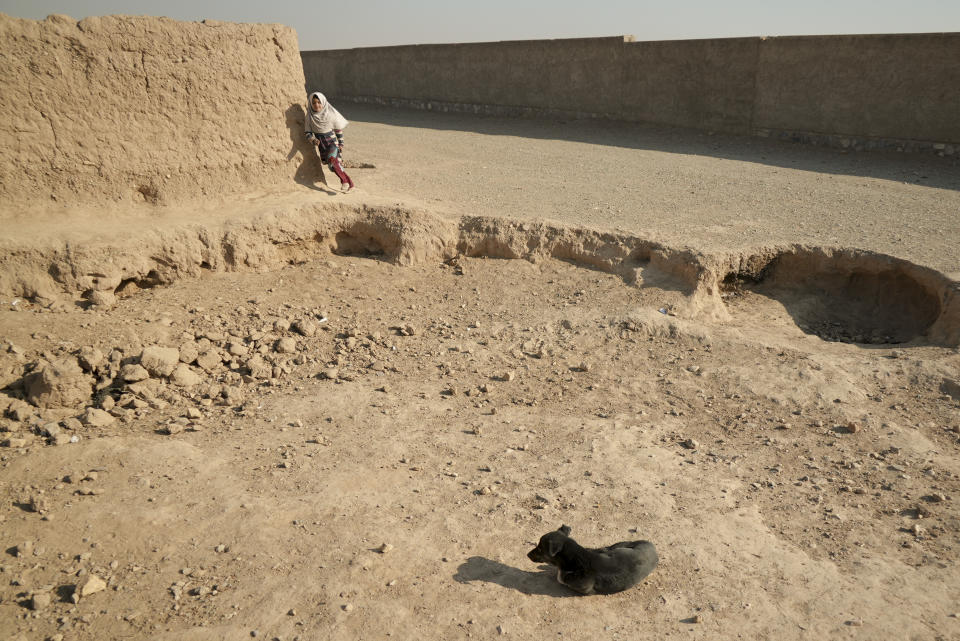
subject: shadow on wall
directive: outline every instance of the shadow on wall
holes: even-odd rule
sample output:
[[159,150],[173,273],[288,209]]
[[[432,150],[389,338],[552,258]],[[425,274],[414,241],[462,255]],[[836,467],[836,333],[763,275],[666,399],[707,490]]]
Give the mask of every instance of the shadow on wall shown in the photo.
[[756,137],[709,133],[697,130],[659,125],[595,119],[577,119],[515,118],[429,111],[407,108],[396,108],[353,102],[349,107],[353,121],[426,129],[462,131],[484,134],[579,142],[650,151],[711,157],[827,174],[858,176],[960,191],[960,156],[940,157],[925,154],[876,151],[856,152]]
[[[285,111],[286,123],[290,132],[291,147],[286,160],[291,160],[300,153],[300,163],[294,175],[295,182],[306,187],[336,196],[336,191],[329,188],[321,160],[314,146],[307,141],[304,134],[305,106],[294,103]],[[318,181],[322,183],[322,187],[317,185]]]

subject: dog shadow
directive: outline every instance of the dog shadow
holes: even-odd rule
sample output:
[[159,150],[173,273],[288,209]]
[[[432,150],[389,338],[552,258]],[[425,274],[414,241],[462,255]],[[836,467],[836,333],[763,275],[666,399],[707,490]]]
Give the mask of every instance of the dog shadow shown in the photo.
[[459,566],[457,572],[453,577],[457,582],[466,584],[478,581],[493,583],[530,595],[540,595],[556,597],[574,597],[576,593],[559,583],[555,579],[556,569],[548,566],[541,566],[550,570],[535,572],[524,571],[483,557],[473,556]]

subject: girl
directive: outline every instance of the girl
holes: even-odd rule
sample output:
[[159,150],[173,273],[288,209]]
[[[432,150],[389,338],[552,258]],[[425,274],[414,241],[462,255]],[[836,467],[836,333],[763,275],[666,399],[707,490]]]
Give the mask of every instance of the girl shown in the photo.
[[310,94],[310,101],[305,122],[305,135],[310,142],[317,146],[321,159],[328,164],[341,181],[341,187],[345,192],[354,187],[354,183],[344,171],[340,162],[340,158],[344,144],[342,131],[349,123],[326,99],[322,93],[316,92]]

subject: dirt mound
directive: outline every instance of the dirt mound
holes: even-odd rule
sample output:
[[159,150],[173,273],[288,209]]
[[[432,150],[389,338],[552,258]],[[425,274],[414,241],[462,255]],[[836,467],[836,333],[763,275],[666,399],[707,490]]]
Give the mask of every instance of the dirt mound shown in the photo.
[[0,15],[0,33],[5,71],[0,82],[0,139],[5,150],[0,161],[0,199],[13,210],[17,205],[114,201],[164,203],[292,180],[297,168],[304,80],[295,31],[282,25],[229,24],[216,22],[186,23],[163,18],[119,16],[93,17],[78,21],[57,14],[39,22]]

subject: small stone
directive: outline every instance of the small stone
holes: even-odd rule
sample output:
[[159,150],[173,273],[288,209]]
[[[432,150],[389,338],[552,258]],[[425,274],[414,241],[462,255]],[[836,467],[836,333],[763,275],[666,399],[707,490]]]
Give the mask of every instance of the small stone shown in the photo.
[[85,295],[87,299],[92,305],[100,307],[109,308],[115,306],[117,303],[117,296],[111,291],[92,290]]
[[582,372],[589,372],[591,369],[591,365],[590,363],[586,361],[582,361],[579,365],[578,369]]
[[504,381],[507,382],[513,381],[515,379],[516,375],[514,371],[507,371],[499,377]]
[[853,627],[859,627],[863,626],[863,619],[858,617],[859,618],[852,619],[845,622],[846,625]]
[[[35,406],[40,408],[61,407],[76,407],[88,402],[93,391],[94,383],[93,379],[83,371],[76,358],[70,357],[54,361],[44,366],[37,372],[31,374],[22,380],[26,394],[26,400]],[[21,421],[27,417],[14,417]]]
[[140,357],[140,363],[152,376],[159,377],[169,377],[173,372],[179,363],[180,359],[180,354],[178,349],[158,346],[150,346],[143,350]]
[[249,352],[249,348],[240,341],[232,341],[227,345],[227,350],[231,356],[236,356],[241,357],[246,356]]
[[335,368],[328,368],[321,373],[320,377],[324,379],[331,380],[336,380],[339,376],[339,371]]
[[41,495],[32,495],[29,501],[29,506],[32,511],[36,513],[43,514],[49,510],[49,505],[45,497]]
[[353,611],[354,607],[353,605],[348,603],[349,604],[344,604],[341,609],[345,612],[349,612]]
[[42,434],[48,438],[56,438],[60,431],[60,425],[57,423],[48,423],[42,427]]
[[200,384],[203,380],[200,375],[195,372],[187,364],[179,363],[170,375],[171,382],[180,387],[191,387]]
[[123,366],[120,371],[119,375],[122,380],[128,383],[133,383],[145,380],[150,377],[148,370],[141,365],[132,363]]
[[197,357],[196,362],[200,368],[209,373],[219,368],[222,364],[222,359],[218,351],[214,348],[209,348]]
[[21,543],[16,546],[16,557],[21,558],[26,557],[32,555],[35,548],[35,544],[32,540],[28,540]]
[[303,336],[307,337],[311,337],[315,335],[318,329],[318,325],[313,321],[309,319],[304,319],[293,322],[292,329]]
[[696,450],[700,447],[699,443],[695,440],[691,438],[681,441],[680,445],[686,449],[692,450]]
[[33,595],[29,603],[30,609],[35,611],[47,608],[52,603],[52,598],[49,592],[41,592]]
[[297,349],[297,341],[293,337],[284,337],[277,340],[274,346],[275,351],[279,353],[294,353]]
[[165,425],[162,431],[168,435],[175,435],[183,432],[185,428],[183,425],[175,422]]
[[91,407],[89,407],[81,417],[81,421],[85,425],[93,427],[105,427],[110,425],[115,421],[115,417],[103,410]]
[[179,359],[182,363],[187,364],[193,363],[196,360],[200,353],[198,346],[195,341],[187,341],[180,346],[179,351]]
[[376,549],[377,553],[386,554],[393,550],[394,546],[388,543],[384,543]]
[[106,589],[107,585],[103,579],[91,573],[83,583],[79,585],[77,590],[82,598],[95,593]]
[[87,346],[87,347],[82,348],[78,354],[78,362],[85,371],[91,372],[97,368],[104,360],[104,355],[102,351],[94,347]]

